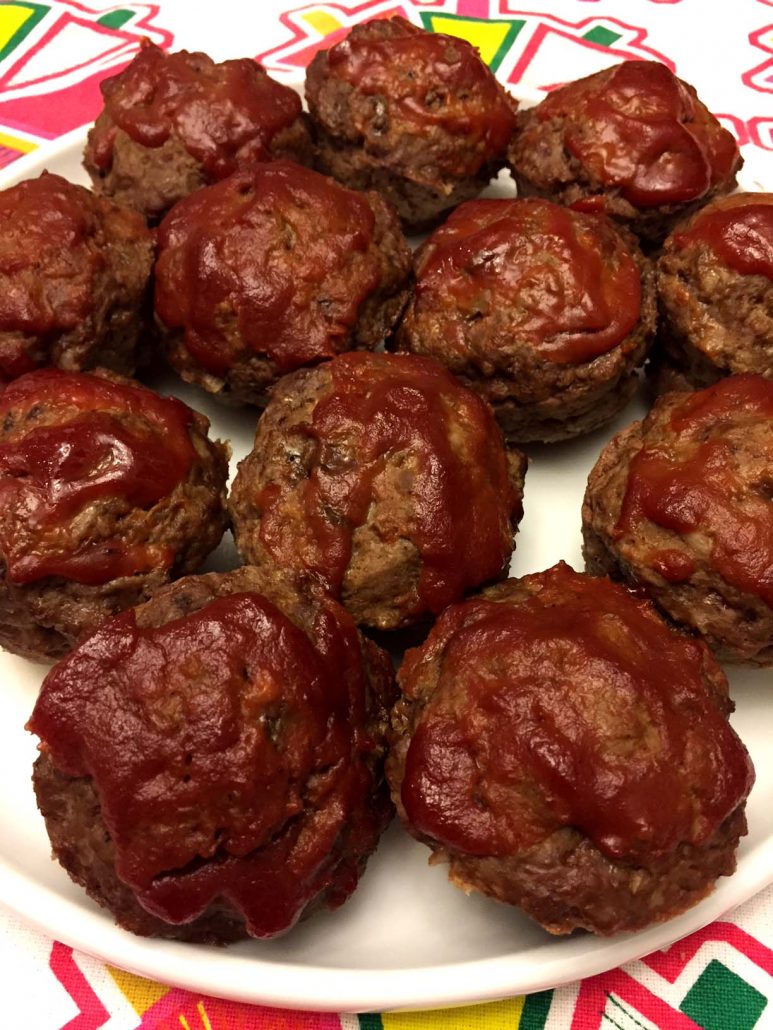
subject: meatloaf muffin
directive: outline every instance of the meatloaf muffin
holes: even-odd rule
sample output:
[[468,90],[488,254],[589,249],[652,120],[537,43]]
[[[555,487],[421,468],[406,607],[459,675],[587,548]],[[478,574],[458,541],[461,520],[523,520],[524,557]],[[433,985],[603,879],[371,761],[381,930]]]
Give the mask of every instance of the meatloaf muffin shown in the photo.
[[742,193],[718,199],[681,224],[665,242],[656,270],[661,317],[659,332],[662,344],[660,383],[662,390],[706,387],[727,374],[757,373],[773,379],[773,193]]
[[590,475],[583,510],[584,555],[589,572],[607,573],[644,589],[676,625],[700,633],[721,660],[773,665],[773,382],[758,376],[744,375],[719,380],[715,385],[695,393],[673,393],[662,396],[645,420],[633,424],[609,442]]
[[90,369],[99,366],[129,375],[135,370],[141,338],[150,311],[148,284],[153,261],[153,239],[139,215],[100,198],[58,176],[44,172],[41,176],[0,191],[0,380],[6,381],[49,363],[68,370]]
[[43,369],[18,378],[0,394],[0,644],[10,651],[41,660],[60,656],[112,614],[143,601],[172,578],[194,571],[220,540],[226,524],[225,501],[228,446],[207,439],[208,420],[176,399],[161,397],[130,380],[101,371],[92,374]]
[[417,259],[417,288],[396,337],[397,348],[435,357],[491,403],[507,440],[518,442],[560,440],[593,430],[613,418],[631,397],[638,381],[634,370],[643,362],[655,326],[655,295],[652,270],[630,232],[617,230],[605,216],[576,213],[539,198],[512,200],[477,200],[461,205],[421,248]]
[[303,914],[319,907],[336,908],[351,894],[393,811],[382,772],[387,712],[395,693],[389,656],[358,633],[348,613],[319,590],[300,589],[295,580],[275,571],[244,568],[231,573],[189,577],[167,587],[146,604],[112,618],[55,667],[46,678],[28,727],[42,739],[33,784],[57,860],[96,902],[110,910],[121,926],[137,934],[223,944],[246,936],[271,937],[288,930]]
[[508,153],[520,195],[537,194],[584,210],[603,211],[629,226],[644,242],[660,243],[679,217],[734,187],[742,160],[735,140],[698,99],[695,89],[675,76],[664,64],[646,61],[628,61],[553,90],[537,107],[518,114],[518,128]]
[[204,53],[179,52],[169,55],[147,40],[129,66],[100,84],[105,106],[89,134],[83,162],[96,191],[139,210],[154,225],[178,200],[204,185],[218,181],[238,169],[283,156],[305,163],[312,162],[313,146],[299,95],[292,89],[271,79],[257,62],[247,58],[216,63]]
[[269,389],[282,374],[350,349],[375,347],[392,327],[404,307],[412,277],[412,256],[392,209],[375,193],[357,194],[319,174],[284,160],[243,171],[180,202],[159,227],[155,306],[170,362],[185,380],[199,385],[223,399],[263,405]]
[[461,598],[466,591],[502,575],[509,562],[521,509],[525,460],[517,451],[507,454],[490,408],[432,359],[401,355],[359,353],[344,355],[315,369],[298,372],[280,381],[259,423],[253,450],[239,465],[229,500],[236,545],[245,562],[291,568],[319,582],[345,605],[357,622],[387,630],[407,626]]
[[307,70],[306,99],[317,129],[318,167],[354,189],[377,189],[395,205],[407,229],[415,230],[428,227],[454,206],[477,195],[505,164],[505,151],[514,129],[517,105],[482,61],[476,49],[463,39],[424,31],[398,16],[359,24],[337,45],[316,55]]
[[446,860],[453,884],[520,907],[553,935],[581,928],[603,935],[636,930],[681,913],[711,891],[717,877],[734,872],[737,841],[746,831],[744,807],[754,776],[749,756],[726,719],[732,709],[726,678],[704,644],[670,629],[651,605],[605,579],[586,577],[561,564],[545,572],[506,582],[444,612],[422,646],[407,653],[397,678],[404,696],[394,709],[388,775],[397,809],[409,832],[432,848],[434,860]]

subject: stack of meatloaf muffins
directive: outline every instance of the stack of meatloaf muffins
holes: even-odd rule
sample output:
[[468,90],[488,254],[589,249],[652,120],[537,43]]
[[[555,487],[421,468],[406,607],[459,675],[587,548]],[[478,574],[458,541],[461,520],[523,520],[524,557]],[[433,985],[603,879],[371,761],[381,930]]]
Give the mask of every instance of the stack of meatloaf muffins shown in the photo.
[[[536,107],[522,111],[467,42],[389,17],[359,25],[308,67],[306,103],[249,59],[215,63],[203,53],[166,54],[147,42],[129,66],[102,84],[105,105],[89,135],[84,159],[93,191],[48,173],[0,191],[0,640],[10,652],[56,663],[46,676],[28,727],[41,741],[33,782],[56,859],[122,926],[139,934],[218,943],[281,934],[316,909],[339,907],[352,892],[395,809],[407,830],[447,863],[452,882],[519,907],[552,933],[633,931],[686,910],[732,871],[754,774],[748,753],[727,720],[734,707],[720,661],[773,664],[773,203],[769,195],[735,193],[739,147],[684,81],[658,62],[626,62],[554,90]],[[527,458],[517,447],[568,440],[608,425],[645,381],[658,396],[650,413],[608,442],[591,473],[582,514],[586,573],[561,564],[518,579],[506,579],[521,514]],[[165,361],[184,381],[259,419],[254,444],[227,489],[229,443],[210,439],[207,417],[141,383]],[[230,526],[242,566],[227,573],[197,572]],[[489,181],[509,168],[513,196],[479,199]],[[399,656],[407,627],[414,643],[394,670],[386,644]],[[430,231],[414,256],[403,233]]]

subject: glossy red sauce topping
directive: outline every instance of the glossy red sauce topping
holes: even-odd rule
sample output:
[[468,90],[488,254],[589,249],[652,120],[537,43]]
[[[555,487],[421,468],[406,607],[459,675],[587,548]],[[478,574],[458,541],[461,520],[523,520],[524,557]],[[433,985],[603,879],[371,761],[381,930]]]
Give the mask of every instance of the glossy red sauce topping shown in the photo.
[[491,157],[503,153],[515,129],[515,107],[472,45],[464,40],[439,33],[426,32],[398,16],[356,27],[346,38],[327,52],[327,69],[329,74],[349,84],[363,94],[387,98],[390,121],[399,120],[402,128],[420,134],[441,130],[464,139],[464,145],[456,155],[439,150],[432,160],[443,170],[456,174],[473,174]]
[[652,552],[649,557],[652,566],[666,581],[674,583],[683,582],[689,579],[697,569],[697,565],[690,555],[676,549],[661,549]]
[[[101,84],[106,110],[113,122],[136,142],[147,147],[159,147],[172,137],[178,139],[211,179],[221,179],[239,168],[270,158],[269,147],[275,135],[297,119],[303,109],[300,97],[294,90],[271,79],[255,61],[245,58],[216,64],[206,54],[183,51],[169,55],[146,40],[129,66]],[[110,168],[115,132],[94,131],[91,142],[93,160],[98,167]]]
[[559,88],[542,101],[538,110],[542,121],[555,117],[566,118],[564,144],[601,182],[619,187],[623,197],[640,208],[687,202],[703,197],[715,183],[730,177],[739,159],[738,146],[730,133],[721,127],[689,88],[664,65],[647,61],[627,61],[608,70]]
[[[438,362],[417,356],[351,352],[331,362],[332,384],[315,408],[306,432],[316,442],[317,455],[311,475],[302,483],[266,486],[257,503],[262,512],[260,539],[277,563],[311,570],[335,596],[340,592],[351,556],[354,530],[364,523],[375,494],[377,477],[388,467],[403,465],[410,501],[408,523],[395,529],[395,537],[407,536],[419,551],[422,564],[415,603],[416,612],[439,612],[473,586],[497,576],[512,552],[511,516],[519,506],[509,479],[504,448],[490,409],[476,395],[462,387]],[[288,523],[286,492],[302,490],[304,524]]]
[[[453,307],[453,314],[488,315],[506,307],[513,334],[529,343],[541,357],[556,363],[578,363],[592,360],[620,343],[636,327],[641,311],[641,281],[638,266],[611,225],[604,219],[583,216],[541,199],[481,200],[461,204],[423,246],[417,264],[416,309],[444,310]],[[464,335],[464,325],[457,321],[456,333]]]
[[0,394],[0,510],[0,545],[10,581],[22,585],[50,576],[60,576],[94,586],[122,576],[170,566],[174,556],[168,548],[154,545],[152,537],[143,545],[125,547],[119,536],[102,537],[97,527],[84,537],[76,536],[78,519],[90,504],[115,500],[121,512],[129,508],[150,508],[185,479],[196,454],[188,433],[194,414],[179,400],[160,397],[140,387],[115,383],[94,375],[45,368],[17,379]]
[[58,768],[69,776],[91,776],[100,795],[101,813],[116,846],[116,871],[146,909],[173,924],[191,921],[222,895],[243,913],[251,934],[266,937],[290,928],[306,904],[330,884],[337,839],[355,806],[364,804],[373,785],[359,756],[372,746],[360,728],[364,717],[364,689],[358,633],[346,614],[332,604],[319,610],[315,628],[316,644],[265,597],[255,593],[237,593],[218,598],[192,614],[156,628],[139,628],[132,609],[110,620],[47,675],[29,725]]
[[686,228],[674,233],[672,239],[674,247],[678,249],[697,244],[705,244],[729,267],[743,275],[760,275],[773,280],[773,194],[744,194],[726,198],[713,204],[699,213]]
[[525,580],[535,592],[517,603],[476,599],[452,607],[442,614],[424,646],[408,653],[398,679],[409,697],[427,674],[426,661],[436,660],[440,679],[422,711],[408,750],[401,797],[412,826],[452,848],[474,855],[507,856],[530,847],[561,827],[578,828],[609,858],[639,861],[670,853],[682,842],[702,845],[752,789],[753,772],[748,753],[709,694],[702,672],[708,662],[718,671],[703,644],[671,631],[649,606],[607,580],[581,576],[562,564]]
[[375,219],[367,199],[325,177],[287,161],[276,161],[199,191],[179,202],[159,228],[159,258],[156,269],[156,312],[167,326],[184,328],[185,347],[203,368],[215,375],[222,375],[248,352],[267,354],[282,372],[331,357],[346,347],[362,303],[381,281],[381,266],[373,244]]
[[[643,447],[631,461],[625,496],[615,532],[617,539],[632,533],[646,520],[682,536],[700,532],[711,540],[710,563],[729,584],[755,595],[773,608],[773,506],[766,477],[770,462],[758,473],[759,483],[751,481],[756,471],[738,459],[738,434],[746,427],[769,432],[773,415],[773,383],[759,376],[745,375],[725,378],[707,389],[689,395],[673,410],[668,426],[672,442]],[[736,431],[735,438],[727,437],[728,428]],[[767,449],[773,454],[773,434]]]
[[[92,307],[93,273],[103,260],[95,249],[86,246],[96,229],[94,204],[89,192],[53,174],[43,173],[39,178],[24,181],[0,192],[0,333],[42,335],[75,329]],[[0,379],[11,379],[34,369],[37,362],[24,350],[22,339],[6,338],[0,341]],[[67,288],[55,289],[57,278],[64,280]],[[41,279],[41,273],[51,280],[49,289]]]

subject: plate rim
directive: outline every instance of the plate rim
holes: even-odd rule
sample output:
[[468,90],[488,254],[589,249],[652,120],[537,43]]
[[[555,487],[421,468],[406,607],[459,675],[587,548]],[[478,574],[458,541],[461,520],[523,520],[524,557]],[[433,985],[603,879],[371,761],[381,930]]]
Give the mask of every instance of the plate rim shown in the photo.
[[[680,916],[638,932],[606,938],[582,937],[548,938],[531,953],[549,949],[548,957],[527,961],[528,972],[517,971],[523,952],[433,966],[377,969],[341,968],[266,961],[259,956],[246,956],[221,949],[136,936],[118,927],[107,913],[95,906],[87,908],[45,885],[32,881],[0,854],[0,903],[50,937],[102,961],[171,986],[239,1002],[313,1011],[341,1013],[430,1010],[475,1004],[553,989],[610,970],[672,944],[711,923],[773,883],[773,866],[766,848],[770,838],[743,855],[744,876],[721,877],[710,896]],[[90,124],[86,124],[0,169],[0,190],[81,152]],[[589,940],[593,949],[577,958],[571,943]],[[524,89],[515,91],[516,98],[530,104],[539,95]],[[175,954],[181,948],[197,956]]]
[[[513,969],[518,963],[518,953],[437,966],[368,970],[267,962],[258,956],[236,955],[224,949],[136,936],[118,927],[106,912],[59,895],[54,889],[29,880],[0,856],[0,901],[10,910],[48,936],[97,959],[169,986],[238,1002],[322,1012],[345,1013],[415,1011],[450,1008],[515,997],[560,987],[614,969],[671,945],[714,922],[773,883],[773,873],[763,844],[744,858],[745,878],[723,877],[709,897],[681,915],[638,932],[605,938],[582,937],[548,938],[534,951],[550,950],[549,958],[529,962],[530,972],[513,986]],[[609,962],[609,950],[602,946],[579,959],[559,946],[585,942],[613,947],[615,961]],[[176,955],[180,949],[193,952],[198,960],[191,963],[189,954]],[[301,969],[303,990],[296,989]],[[51,933],[52,922],[64,930]],[[742,881],[745,889],[735,894]]]

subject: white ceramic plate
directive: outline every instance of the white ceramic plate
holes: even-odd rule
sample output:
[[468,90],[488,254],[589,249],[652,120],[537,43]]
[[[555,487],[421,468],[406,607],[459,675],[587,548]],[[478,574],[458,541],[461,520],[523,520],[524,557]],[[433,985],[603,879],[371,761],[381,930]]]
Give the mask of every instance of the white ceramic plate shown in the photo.
[[[309,1009],[356,1011],[441,1007],[536,991],[595,974],[660,948],[714,920],[773,881],[773,757],[770,750],[773,678],[769,671],[733,671],[732,684],[737,710],[732,722],[752,754],[758,777],[748,805],[749,835],[742,841],[736,875],[721,880],[714,894],[683,916],[638,934],[599,939],[580,934],[566,939],[552,938],[516,910],[478,896],[467,897],[448,884],[442,867],[428,867],[428,851],[393,825],[371,861],[356,894],[338,912],[319,914],[279,941],[245,943],[221,949],[137,938],[115,927],[51,859],[43,822],[36,810],[29,773],[36,752],[34,739],[23,731],[45,668],[0,652],[0,901],[57,939],[134,972],[178,986],[238,1000]],[[512,566],[513,576],[539,571],[563,558],[581,570],[580,508],[587,474],[608,437],[644,412],[636,399],[610,428],[564,446],[532,448],[525,493],[525,513]],[[177,394],[211,418],[214,434],[231,439],[236,461],[250,448],[256,419],[254,412],[223,409],[206,396],[171,379],[155,386]],[[79,160],[86,132],[78,130],[42,154],[20,159],[0,181],[2,186],[37,174],[44,168],[85,183]],[[207,567],[224,568],[234,559],[228,538]]]

